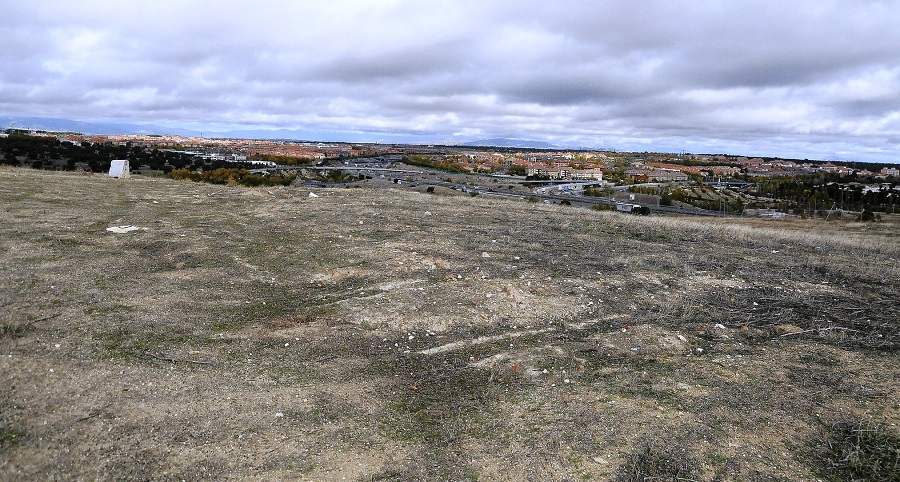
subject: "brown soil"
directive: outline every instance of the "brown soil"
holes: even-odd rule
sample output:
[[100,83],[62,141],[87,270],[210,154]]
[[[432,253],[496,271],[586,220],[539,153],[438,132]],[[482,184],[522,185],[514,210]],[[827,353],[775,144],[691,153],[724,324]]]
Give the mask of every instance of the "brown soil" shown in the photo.
[[[831,426],[842,420],[865,420],[895,429],[900,419],[900,308],[900,226],[893,220],[878,224],[649,218],[492,198],[437,196],[402,189],[315,189],[316,199],[303,187],[250,189],[137,177],[130,180],[0,168],[0,480],[637,480],[656,461],[673,461],[685,480],[843,480],[821,456]],[[142,228],[119,235],[105,229],[123,224]]]

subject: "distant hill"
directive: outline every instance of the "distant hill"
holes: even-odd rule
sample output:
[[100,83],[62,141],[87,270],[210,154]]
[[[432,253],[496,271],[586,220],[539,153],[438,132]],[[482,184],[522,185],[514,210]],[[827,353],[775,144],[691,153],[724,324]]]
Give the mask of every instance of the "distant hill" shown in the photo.
[[474,147],[500,147],[523,148],[548,149],[553,149],[559,147],[546,142],[504,138],[491,138],[489,139],[484,139],[467,142],[459,145]]
[[[58,118],[50,118],[23,116],[0,116],[0,129],[13,128],[57,132],[74,132],[84,134],[111,135],[176,135],[190,137],[265,139],[275,139],[329,142],[364,142],[387,143],[422,143],[431,144],[435,142],[430,136],[410,134],[393,134],[343,131],[339,132],[327,132],[304,129],[242,129],[223,132],[209,130],[202,132],[196,130],[169,127],[151,124],[140,124],[105,122],[89,122]],[[535,149],[561,149],[565,147],[545,142],[506,138],[489,138],[466,142],[457,145],[471,147],[528,148]]]
[[112,123],[96,122],[84,122],[67,119],[34,117],[2,116],[0,120],[0,128],[11,128],[50,131],[55,132],[75,132],[85,134],[123,135],[132,134],[136,135],[165,134],[187,136],[200,136],[199,132],[186,129],[172,128],[155,125],[143,124]]
[[225,131],[206,130],[202,131],[149,124],[139,124],[104,122],[87,122],[68,119],[16,116],[0,116],[0,129],[14,128],[55,132],[74,132],[84,134],[113,135],[176,135],[190,137],[261,139],[274,139],[305,141],[332,142],[395,143],[434,143],[433,139],[428,136],[420,135],[339,131],[321,131],[305,129],[244,129]]

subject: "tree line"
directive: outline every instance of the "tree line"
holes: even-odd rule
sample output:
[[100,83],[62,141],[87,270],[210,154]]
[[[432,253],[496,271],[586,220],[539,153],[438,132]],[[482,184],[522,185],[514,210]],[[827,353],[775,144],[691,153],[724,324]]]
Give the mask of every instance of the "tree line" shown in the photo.
[[231,185],[241,185],[250,187],[267,186],[288,186],[296,180],[297,176],[293,174],[273,176],[257,173],[252,173],[246,169],[230,168],[219,168],[200,172],[191,171],[187,169],[177,169],[170,172],[168,176],[174,179],[181,180],[189,180],[197,182],[205,182],[214,184]]
[[175,169],[189,167],[196,163],[196,157],[185,154],[153,148],[137,147],[130,144],[99,143],[62,141],[54,137],[40,136],[13,133],[6,137],[0,139],[0,163],[10,166],[28,166],[36,169],[73,171],[78,170],[94,172],[108,172],[113,159],[128,159],[133,169],[144,167],[156,171],[169,172]]
[[759,180],[750,186],[750,192],[757,196],[779,199],[788,203],[789,208],[798,212],[836,209],[856,211],[894,212],[897,206],[900,187],[896,178],[881,179],[863,178],[822,173],[813,175],[784,178],[771,178]]
[[[168,174],[175,170],[208,171],[225,168],[240,169],[249,169],[255,166],[251,163],[247,162],[206,159],[181,152],[153,147],[135,146],[130,143],[120,144],[110,143],[72,142],[48,136],[37,136],[19,133],[13,133],[6,137],[0,138],[0,164],[11,166],[31,167],[37,169],[71,171],[78,170],[99,173],[108,172],[113,159],[127,159],[133,170],[147,170]],[[302,164],[306,161],[277,156],[270,156],[265,159],[287,164]]]

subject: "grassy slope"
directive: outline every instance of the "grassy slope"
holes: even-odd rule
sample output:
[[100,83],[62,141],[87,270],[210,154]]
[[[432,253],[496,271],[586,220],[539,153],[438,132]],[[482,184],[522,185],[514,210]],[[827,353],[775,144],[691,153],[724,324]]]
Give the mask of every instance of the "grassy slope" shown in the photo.
[[[245,189],[141,178],[123,182],[102,177],[0,169],[0,324],[0,479],[310,478],[315,479],[635,480],[655,473],[704,480],[803,480],[829,474],[820,458],[832,425],[861,419],[887,427],[900,421],[897,226],[645,218],[485,198],[447,197],[392,190],[318,190],[314,199],[302,188]],[[137,225],[143,230],[116,236],[106,226]]]

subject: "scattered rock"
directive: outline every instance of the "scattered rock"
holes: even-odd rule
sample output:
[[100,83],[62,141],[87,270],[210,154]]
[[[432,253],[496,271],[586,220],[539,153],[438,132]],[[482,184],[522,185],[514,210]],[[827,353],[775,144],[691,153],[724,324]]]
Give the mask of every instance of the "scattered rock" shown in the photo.
[[123,234],[135,231],[142,230],[146,230],[146,228],[141,228],[136,226],[130,225],[125,225],[121,226],[113,226],[106,228],[106,231],[111,232],[117,234]]
[[623,355],[671,355],[686,354],[692,352],[690,342],[683,336],[654,325],[642,324],[644,325],[626,326],[614,332],[596,334],[589,338],[597,344],[596,349],[603,353]]

